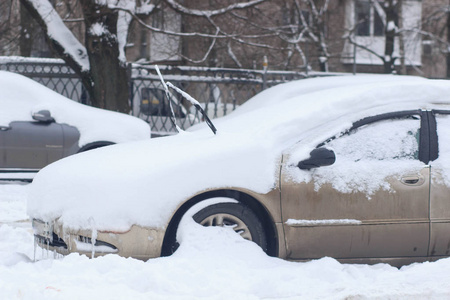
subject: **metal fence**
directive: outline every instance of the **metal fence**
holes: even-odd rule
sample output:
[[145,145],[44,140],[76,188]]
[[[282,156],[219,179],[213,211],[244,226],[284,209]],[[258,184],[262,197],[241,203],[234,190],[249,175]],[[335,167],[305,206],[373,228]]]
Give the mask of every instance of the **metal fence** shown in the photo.
[[[312,76],[319,76],[323,74],[285,71],[271,71],[193,67],[159,66],[165,80],[170,82],[184,91],[200,102],[207,114],[212,119],[226,115],[250,98],[264,89],[280,83]],[[154,66],[146,66],[132,63],[129,82],[131,96],[130,101],[133,115],[143,119],[149,123],[154,135],[164,135],[177,132],[170,120],[169,100],[174,108],[178,124],[183,130],[203,120],[190,103],[175,93],[170,94],[170,99],[167,99]],[[0,70],[5,70],[22,74],[39,82],[53,90],[71,99],[82,103],[89,104],[89,98],[78,76],[60,59],[45,59],[14,57],[0,57]]]

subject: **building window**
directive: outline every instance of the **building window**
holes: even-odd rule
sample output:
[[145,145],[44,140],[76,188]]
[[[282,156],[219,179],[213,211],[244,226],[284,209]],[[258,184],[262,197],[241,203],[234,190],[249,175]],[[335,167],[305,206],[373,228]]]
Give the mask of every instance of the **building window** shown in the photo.
[[[353,42],[363,47],[356,47],[349,40],[345,42],[342,57],[342,62],[346,64],[383,65],[383,60],[379,58],[384,56],[385,48],[385,37],[386,15],[388,13],[384,5],[387,1],[379,0],[345,0],[345,26],[348,30],[348,34],[352,37]],[[421,66],[421,35],[417,33],[417,28],[420,28],[422,17],[422,1],[414,0],[402,0],[402,31],[401,36],[397,35],[394,40],[394,57],[400,57],[400,38],[403,38],[403,42],[405,46],[404,52],[406,65],[410,65]],[[399,18],[398,11],[394,11],[394,22],[397,27]],[[400,59],[397,59],[395,63],[400,65]]]
[[[357,0],[355,4],[355,15],[356,35],[359,36],[384,36],[386,15],[381,5],[383,1],[369,0]],[[395,24],[398,25],[398,17],[396,12],[395,15]]]

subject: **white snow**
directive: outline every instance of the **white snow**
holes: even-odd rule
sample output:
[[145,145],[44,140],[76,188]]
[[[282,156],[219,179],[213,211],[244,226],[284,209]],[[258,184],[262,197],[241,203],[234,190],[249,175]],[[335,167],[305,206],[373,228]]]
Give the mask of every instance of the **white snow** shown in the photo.
[[[439,154],[444,153],[450,153],[450,115],[437,114],[436,117],[439,148]],[[450,155],[440,155],[438,159],[430,164],[435,172],[436,171],[433,175],[433,179],[450,187],[450,168],[447,166],[450,166]],[[436,176],[437,171],[440,176]]]
[[313,226],[334,225],[350,225],[361,224],[361,221],[353,219],[334,219],[314,220],[304,220],[288,219],[286,222],[287,225],[300,226]]
[[36,250],[37,262],[32,262],[34,255],[32,230],[28,222],[25,226],[21,223],[4,224],[5,210],[17,211],[19,222],[26,210],[24,196],[30,190],[28,185],[0,185],[0,273],[0,299],[137,299],[309,299],[450,299],[450,286],[448,271],[450,267],[450,258],[442,259],[436,262],[417,263],[398,269],[385,264],[370,265],[342,264],[331,258],[326,257],[308,262],[290,262],[266,256],[256,245],[241,238],[228,229],[213,227],[206,228],[187,220],[181,232],[183,240],[177,252],[170,257],[152,259],[146,262],[112,255],[92,259],[75,254],[55,259],[53,254],[41,249]]
[[[326,138],[338,134],[369,113],[381,113],[389,111],[428,107],[430,101],[450,102],[450,84],[446,81],[435,81],[411,77],[379,76],[349,76],[340,78],[319,78],[297,81],[277,86],[262,93],[239,108],[236,112],[215,121],[218,132],[215,137],[204,123],[204,128],[174,136],[128,144],[122,144],[64,159],[41,170],[35,178],[28,204],[28,213],[47,222],[60,217],[66,227],[92,229],[92,219],[97,230],[126,230],[133,224],[151,227],[167,227],[170,216],[181,203],[196,194],[207,189],[234,187],[248,189],[258,193],[267,193],[276,186],[279,173],[279,164],[283,152],[300,142],[301,150],[294,154],[297,159],[307,158],[311,150]],[[372,189],[382,184],[374,182],[361,188],[370,193]]]
[[386,31],[397,31],[397,25],[396,27],[394,20],[393,22],[392,20],[388,22],[386,26]]
[[166,82],[167,86],[173,89],[178,93],[180,94],[193,105],[196,105],[201,106],[201,105],[197,100],[192,97],[187,93],[183,91],[174,85],[170,82]]
[[90,67],[86,49],[76,38],[63,22],[59,15],[48,0],[30,0],[31,3],[41,16],[47,27],[47,32],[49,36],[60,44],[64,49],[67,55],[70,55],[79,65],[84,71],[88,71]]
[[[130,14],[124,11],[119,11],[118,15],[117,26],[117,36],[119,44],[119,60],[124,63],[127,63],[125,52],[125,48],[127,44],[127,40],[129,28],[132,18]],[[132,12],[136,11],[136,0],[122,0],[120,1],[110,1],[109,5],[116,5],[122,9],[126,9]]]
[[[337,161],[332,165],[325,168],[320,168],[310,171],[301,170],[297,168],[290,169],[292,179],[297,182],[308,182],[313,179],[317,191],[324,183],[330,183],[338,191],[345,193],[350,193],[358,191],[364,192],[369,197],[379,190],[391,190],[390,185],[385,179],[391,176],[400,176],[409,173],[418,173],[426,165],[418,160],[418,132],[421,124],[419,119],[406,119],[402,120],[387,120],[364,126],[351,134],[340,137],[328,143],[326,147],[335,151]],[[295,161],[301,161],[294,155],[290,160],[295,166]]]
[[25,209],[26,205],[26,196],[30,185],[22,185],[12,184],[0,183],[0,223],[6,223],[22,221],[28,221],[29,218],[27,214]]
[[105,28],[103,24],[99,23],[95,23],[93,24],[92,24],[89,30],[89,34],[93,35],[94,36],[101,36],[105,34],[110,34],[108,30]]
[[0,126],[7,126],[13,121],[33,121],[32,114],[41,110],[49,110],[57,123],[63,123],[74,126],[79,130],[80,134],[79,147],[93,142],[102,141],[107,141],[117,143],[129,141],[148,139],[150,136],[150,128],[148,124],[137,118],[123,114],[95,108],[78,103],[66,98],[36,82],[24,76],[4,71],[0,71],[0,88],[2,92],[0,96]]

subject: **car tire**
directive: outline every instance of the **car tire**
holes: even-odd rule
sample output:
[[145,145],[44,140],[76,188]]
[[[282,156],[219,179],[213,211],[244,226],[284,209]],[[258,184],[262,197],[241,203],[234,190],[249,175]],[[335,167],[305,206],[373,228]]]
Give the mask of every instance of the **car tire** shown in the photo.
[[116,143],[104,141],[99,141],[101,142],[95,142],[88,144],[84,146],[80,149],[79,148],[78,153],[80,153],[92,150],[103,147],[111,145],[113,145]]
[[254,242],[262,248],[267,253],[267,240],[263,225],[255,213],[247,206],[242,203],[238,202],[236,203],[219,203],[205,207],[193,215],[194,220],[201,225],[206,226],[219,226],[232,228],[236,233],[240,234],[243,238]]

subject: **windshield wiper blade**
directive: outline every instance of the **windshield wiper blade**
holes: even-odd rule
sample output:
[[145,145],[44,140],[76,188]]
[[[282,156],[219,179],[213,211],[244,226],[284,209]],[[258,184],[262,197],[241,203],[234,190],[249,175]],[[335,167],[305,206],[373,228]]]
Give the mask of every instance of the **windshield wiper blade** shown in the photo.
[[176,123],[176,119],[174,111],[172,107],[170,93],[167,87],[170,87],[180,94],[193,105],[196,109],[198,111],[202,114],[205,121],[210,128],[214,134],[218,131],[204,110],[199,102],[187,93],[177,87],[170,82],[165,82],[160,72],[159,67],[155,64],[155,68],[159,76],[165,90],[166,95],[168,99],[171,112],[171,116],[170,118],[173,124],[176,128],[178,132],[183,131]]
[[158,66],[156,65],[155,64],[155,68],[165,91],[166,96],[169,104],[170,112],[171,112],[170,119],[173,125],[176,129],[178,133],[182,131],[182,129],[178,126],[176,122],[176,117],[173,108],[171,98],[172,98],[170,93],[168,87],[164,81],[161,73]]
[[215,135],[217,131],[217,129],[216,128],[204,110],[199,102],[187,93],[175,86],[170,82],[166,82],[167,86],[170,87],[180,94],[194,106],[203,116],[205,121],[210,128]]

